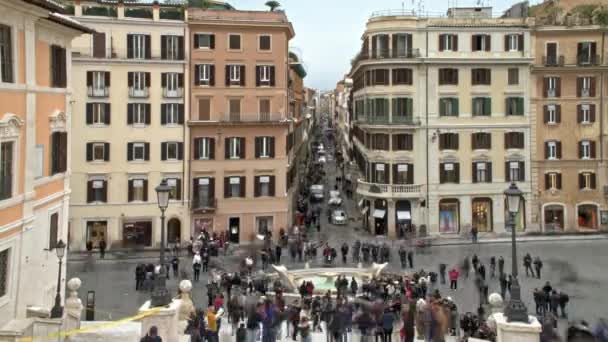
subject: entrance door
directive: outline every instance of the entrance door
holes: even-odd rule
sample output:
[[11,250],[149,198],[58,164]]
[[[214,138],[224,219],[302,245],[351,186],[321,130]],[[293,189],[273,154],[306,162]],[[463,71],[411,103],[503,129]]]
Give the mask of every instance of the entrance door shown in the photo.
[[171,243],[175,243],[180,241],[181,239],[181,225],[180,220],[176,218],[173,218],[168,221],[167,228],[167,242]]
[[240,218],[236,217],[233,217],[229,219],[229,242],[234,243],[238,244],[240,240]]
[[98,246],[99,242],[104,238],[108,243],[106,233],[107,235],[107,221],[87,221],[87,241],[92,241],[94,246]]
[[547,64],[552,65],[558,64],[557,63],[557,43],[553,42],[551,42],[546,44],[546,52]]
[[564,207],[560,205],[550,205],[545,207],[544,214],[545,231],[559,231],[563,230],[564,226]]

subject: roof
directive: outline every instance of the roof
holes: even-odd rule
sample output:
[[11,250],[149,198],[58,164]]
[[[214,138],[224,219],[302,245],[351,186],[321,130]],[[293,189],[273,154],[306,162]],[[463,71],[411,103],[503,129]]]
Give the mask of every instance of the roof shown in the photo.
[[48,19],[54,22],[76,30],[80,31],[84,33],[88,33],[92,34],[97,32],[95,30],[86,26],[82,24],[78,21],[65,15],[58,13],[52,12],[54,13],[50,13]]
[[304,67],[301,63],[297,62],[299,63],[290,63],[290,68],[295,71],[298,76],[302,78],[305,78],[307,75],[307,73]]
[[65,9],[63,5],[57,2],[50,0],[23,0],[24,2],[43,8],[48,10],[52,12],[58,12],[62,13]]
[[115,4],[122,3],[126,6],[151,6],[155,4],[162,6],[169,6],[173,7],[178,6],[183,6],[187,4],[187,0],[96,0],[95,2],[102,4]]

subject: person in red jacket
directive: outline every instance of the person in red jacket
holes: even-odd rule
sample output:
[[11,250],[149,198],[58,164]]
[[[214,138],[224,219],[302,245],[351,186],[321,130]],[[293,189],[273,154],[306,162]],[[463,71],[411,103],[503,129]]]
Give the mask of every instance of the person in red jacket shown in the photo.
[[452,268],[452,269],[449,273],[450,285],[450,289],[455,290],[457,289],[457,285],[459,274],[459,272],[455,269],[457,268]]

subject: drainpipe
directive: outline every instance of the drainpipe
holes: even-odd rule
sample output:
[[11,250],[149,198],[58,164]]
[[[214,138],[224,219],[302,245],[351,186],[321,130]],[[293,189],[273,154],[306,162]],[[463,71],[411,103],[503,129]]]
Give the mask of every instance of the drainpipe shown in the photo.
[[[429,169],[429,120],[429,76],[428,74],[429,70],[428,65],[426,60],[422,62],[425,66],[425,126],[426,158],[426,217],[427,233],[430,228],[430,213],[429,188],[430,184],[429,177],[430,174]],[[425,58],[428,58],[429,39],[428,38],[428,30],[427,28],[426,35],[425,45],[426,44]]]
[[184,146],[188,145],[188,155],[187,159],[188,163],[186,169],[186,158],[183,159],[183,178],[186,184],[182,185],[184,189],[187,189],[188,201],[186,201],[186,196],[182,193],[182,205],[185,206],[187,212],[187,217],[190,217],[189,227],[190,235],[192,235],[192,216],[190,212],[191,208],[191,205],[186,206],[186,202],[190,204],[191,192],[191,187],[192,183],[190,178],[192,161],[191,145],[190,142],[191,140],[188,134],[188,122],[191,118],[191,96],[192,90],[190,76],[190,70],[192,70],[192,61],[190,48],[193,46],[192,38],[189,33],[188,26],[187,10],[186,9],[184,21],[185,20],[184,34],[187,35],[188,47],[186,50],[189,51],[187,63],[184,63],[184,86],[188,89],[186,97],[184,98],[185,106],[185,113],[188,113],[188,120],[185,120],[183,127]]
[[[599,137],[600,141],[599,148],[600,146],[600,161],[599,165],[601,169],[605,160],[604,155],[604,129],[605,131],[604,122],[604,110],[605,112],[604,103],[604,89],[605,81],[603,68],[600,74],[600,108],[599,112],[600,126],[600,133]],[[606,30],[602,34],[602,50],[601,48],[602,54],[600,60],[602,64],[606,63],[605,57],[605,53],[604,48],[605,50]],[[598,172],[600,175],[602,174]]]

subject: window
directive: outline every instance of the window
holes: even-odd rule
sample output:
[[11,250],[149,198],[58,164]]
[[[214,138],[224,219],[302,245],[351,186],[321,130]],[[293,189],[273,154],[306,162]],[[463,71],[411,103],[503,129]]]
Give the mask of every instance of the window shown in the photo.
[[459,163],[454,163],[448,162],[450,163],[440,163],[440,184],[449,183],[459,183]]
[[194,138],[194,159],[201,160],[211,160],[215,159],[215,138],[203,137],[201,138]]
[[6,141],[4,142],[0,142],[0,200],[4,200],[12,197],[13,189],[13,176],[14,172],[13,168],[14,158],[13,160],[14,147],[14,143],[10,141]]
[[459,144],[458,133],[441,133],[439,136],[439,149],[442,150],[458,150],[459,146]]
[[236,85],[243,86],[245,85],[245,65],[226,65],[226,86]]
[[151,121],[150,114],[150,104],[146,103],[128,103],[127,120],[127,125],[142,126],[149,125]]
[[596,145],[595,141],[584,140],[579,142],[579,148],[578,146],[579,152],[579,159],[595,159],[596,157]]
[[228,102],[229,110],[229,120],[232,121],[240,121],[241,111],[241,99],[229,99],[229,104]]
[[593,64],[594,65],[599,62],[599,56],[597,56],[597,46],[596,42],[580,42],[577,46],[577,60],[579,65]]
[[241,137],[231,137],[229,138],[225,138],[225,159],[245,159],[245,138]]
[[167,97],[182,97],[182,92],[184,85],[184,78],[182,73],[170,72],[168,73],[161,73],[161,87],[163,88],[164,96]]
[[49,221],[49,249],[54,249],[56,246],[58,241],[59,231],[58,232],[59,226],[59,215],[58,213],[54,213],[50,216]]
[[255,154],[256,158],[274,158],[275,148],[275,138],[270,136],[263,137],[255,137]]
[[271,36],[269,35],[260,35],[259,38],[259,50],[262,51],[270,51],[271,49]]
[[51,175],[66,172],[67,168],[67,141],[68,137],[67,132],[54,132],[51,136]]
[[161,161],[174,161],[183,160],[183,143],[179,142],[161,142]]
[[208,98],[202,98],[198,99],[198,120],[201,120],[206,121],[210,120],[211,102],[212,101]]
[[255,176],[254,189],[254,197],[275,197],[275,176]]
[[127,143],[127,161],[149,161],[149,151],[150,153],[149,143],[140,142],[136,143]]
[[583,173],[579,173],[579,189],[584,190],[596,189],[596,177],[595,173],[591,172],[581,172]]
[[245,177],[225,177],[224,180],[224,198],[230,198],[245,197]]
[[473,162],[472,165],[473,169],[472,170],[472,176],[473,174],[472,181],[474,183],[492,183],[492,163],[488,162]]
[[182,125],[184,122],[184,105],[180,103],[162,103],[161,106],[161,125]]
[[440,98],[439,103],[439,112],[440,116],[452,116],[457,117],[459,114],[459,99],[457,98]]
[[507,97],[505,100],[505,111],[507,116],[520,116],[524,115],[524,101],[523,97]]
[[505,177],[507,182],[521,182],[525,181],[525,162],[521,161],[507,161],[506,164]]
[[577,105],[577,122],[580,124],[590,124],[595,122],[596,112],[595,114],[596,110],[595,104],[583,104],[581,105]]
[[87,80],[88,96],[95,97],[105,97],[109,96],[110,76],[110,72],[100,71],[87,71]]
[[506,132],[504,137],[504,141],[505,149],[523,149],[524,147],[524,133],[522,132]]
[[441,68],[443,69],[439,69],[439,85],[458,85],[458,69],[446,68]]
[[594,97],[595,95],[595,77],[577,77],[577,96],[580,97]]
[[[554,66],[559,64],[563,64],[563,60],[560,60],[563,58],[558,58],[557,53],[557,43],[555,42],[549,42],[547,43],[546,44],[546,48],[545,65],[550,66]],[[559,56],[562,57],[564,56]]]
[[393,134],[393,142],[392,147],[394,151],[412,151],[413,149],[413,138],[412,134]]
[[457,51],[458,49],[458,36],[455,34],[440,34],[439,37],[439,51]]
[[161,59],[166,60],[184,60],[184,40],[183,36],[171,35],[161,35]]
[[372,134],[371,137],[372,142],[371,147],[372,149],[377,150],[381,150],[388,151],[389,149],[389,135],[387,134]]
[[371,172],[372,180],[371,178],[372,183],[387,184],[389,183],[389,176],[388,169],[389,165],[384,163],[372,163],[371,165],[372,169]]
[[545,159],[550,160],[562,159],[561,158],[561,142],[557,141],[547,141],[549,142],[545,142]]
[[561,122],[561,106],[559,105],[551,104],[549,105],[545,105],[544,108],[544,123],[552,125],[557,124]]
[[471,70],[472,84],[473,85],[491,85],[491,69],[481,68],[476,68]]
[[87,188],[87,203],[92,203],[96,202],[103,203],[107,202],[107,180],[103,179],[93,179],[88,181]]
[[195,85],[202,85],[215,86],[215,66],[211,64],[196,64],[195,67],[195,72],[194,79]]
[[392,72],[392,84],[395,85],[412,85],[413,81],[413,74],[412,69],[400,68],[398,69],[393,69]]
[[127,59],[151,59],[151,36],[147,34],[127,34]]
[[215,201],[215,179],[210,177],[204,177],[200,178],[193,178],[193,189],[192,193],[193,197],[193,208],[209,208],[214,207]]
[[473,52],[482,51],[490,51],[491,49],[491,36],[486,34],[474,34],[476,35],[472,35],[472,40],[471,42],[472,46],[472,50]]
[[393,184],[414,184],[414,164],[393,164]]
[[523,51],[524,39],[524,38],[523,34],[508,34],[506,35],[505,36],[505,50],[506,52],[511,51]]
[[128,78],[129,96],[134,97],[149,97],[149,88],[151,83],[150,76],[150,72],[128,72]]
[[370,85],[374,86],[375,85],[389,85],[389,70],[387,69],[372,69],[374,70],[369,70],[367,75],[370,81]]
[[241,35],[237,34],[229,34],[229,49],[232,50],[241,50]]
[[167,184],[171,189],[169,192],[169,199],[172,200],[181,200],[181,179],[176,177],[172,177],[174,178],[165,178]]
[[372,37],[372,58],[387,58],[389,55],[389,34],[377,34]]
[[554,172],[550,172],[545,174],[545,190],[549,190],[551,189],[556,190],[560,190],[562,187],[562,177],[561,173]]
[[8,294],[9,285],[8,283],[9,279],[9,275],[12,270],[9,263],[10,249],[6,249],[0,252],[0,299]]
[[215,35],[213,34],[201,33],[196,33],[194,36],[194,48],[197,49],[214,49],[215,47]]
[[544,97],[560,97],[561,95],[561,79],[558,77],[552,76],[550,77],[546,77],[543,79],[544,93]]
[[405,120],[412,118],[413,114],[413,99],[409,98],[392,98],[392,116],[393,122],[398,123],[404,122]]
[[[13,65],[12,36],[12,32],[11,27],[4,25],[0,25],[0,82],[10,83],[14,82],[13,75]],[[2,295],[0,292],[0,298]],[[1,282],[0,286],[2,286]]]
[[53,87],[66,88],[67,78],[66,49],[62,47],[55,45],[51,45],[50,50],[51,57],[50,66],[51,75],[50,82],[50,86]]
[[87,125],[109,125],[111,120],[111,116],[110,103],[86,103],[86,121]]
[[101,162],[110,160],[110,144],[102,142],[97,142],[93,143],[86,143],[86,161],[92,161]]
[[490,116],[491,114],[491,98],[489,97],[476,97],[472,99],[472,115],[475,116]]
[[412,34],[402,33],[392,34],[392,58],[410,58],[414,57],[414,53],[412,47],[413,47],[412,40]]
[[262,66],[256,66],[256,86],[275,86],[275,66],[264,65]]
[[97,32],[92,35],[93,55],[93,57],[98,58],[106,58],[106,37],[105,33],[101,32]]
[[262,121],[270,121],[271,117],[271,100],[269,99],[259,99],[259,120]]
[[133,178],[128,180],[128,202],[148,202],[148,180],[144,178]]
[[481,132],[479,133],[473,133],[471,136],[472,148],[473,150],[482,149],[491,149],[491,133],[485,133]]
[[519,83],[519,68],[509,68],[508,71],[508,85],[518,85]]

